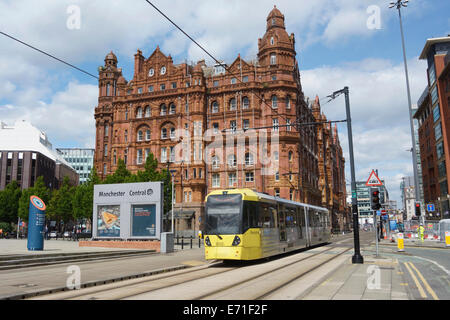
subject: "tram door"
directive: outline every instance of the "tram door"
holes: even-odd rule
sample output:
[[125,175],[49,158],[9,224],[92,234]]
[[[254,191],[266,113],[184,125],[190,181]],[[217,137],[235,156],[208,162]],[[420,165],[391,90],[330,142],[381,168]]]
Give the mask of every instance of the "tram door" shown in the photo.
[[287,240],[286,233],[286,218],[285,213],[286,215],[285,209],[283,205],[279,205],[278,208],[278,225],[280,237],[280,241],[285,241]]

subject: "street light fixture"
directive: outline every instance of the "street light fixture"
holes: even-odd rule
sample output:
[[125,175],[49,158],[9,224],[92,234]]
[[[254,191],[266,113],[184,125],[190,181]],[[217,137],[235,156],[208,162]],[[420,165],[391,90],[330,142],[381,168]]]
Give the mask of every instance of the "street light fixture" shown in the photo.
[[405,47],[403,30],[401,14],[401,7],[407,7],[409,0],[398,0],[390,3],[388,8],[394,8],[394,7],[398,10],[399,16],[400,27],[402,44],[403,52],[404,65],[407,91],[409,114],[410,125],[412,144],[413,170],[414,172],[414,182],[416,201],[420,201],[420,195],[418,175],[417,160],[416,146],[414,130],[414,126],[412,114],[412,109],[410,89],[406,55]]

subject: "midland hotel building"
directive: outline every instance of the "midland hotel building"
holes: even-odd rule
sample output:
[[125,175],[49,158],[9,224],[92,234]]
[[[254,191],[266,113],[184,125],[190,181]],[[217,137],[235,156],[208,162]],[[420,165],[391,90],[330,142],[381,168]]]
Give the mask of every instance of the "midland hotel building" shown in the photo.
[[99,94],[98,105],[95,109],[96,131],[95,166],[102,179],[115,171],[119,159],[123,159],[131,173],[143,170],[147,155],[151,153],[157,158],[161,169],[169,168],[173,175],[175,204],[176,230],[198,230],[204,225],[204,197],[214,189],[247,188],[288,199],[330,208],[333,227],[342,229],[346,221],[344,162],[336,130],[328,125],[296,125],[296,121],[305,124],[325,119],[319,109],[318,98],[311,108],[302,91],[299,68],[296,56],[294,35],[286,33],[284,15],[275,6],[267,18],[266,32],[258,41],[258,53],[255,61],[245,61],[239,56],[229,65],[216,64],[208,66],[203,59],[195,64],[174,64],[172,58],[160,51],[159,47],[146,59],[139,49],[135,55],[134,76],[129,82],[123,76],[116,57],[111,51],[106,57],[104,66],[99,67]]

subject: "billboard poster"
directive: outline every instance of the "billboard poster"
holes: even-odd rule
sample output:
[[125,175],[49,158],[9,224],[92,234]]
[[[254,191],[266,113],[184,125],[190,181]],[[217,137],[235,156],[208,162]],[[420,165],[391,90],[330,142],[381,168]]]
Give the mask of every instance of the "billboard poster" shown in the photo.
[[145,204],[141,205],[132,205],[132,236],[149,236],[154,237],[156,234],[156,205],[154,204],[150,205]]
[[99,205],[97,208],[97,231],[99,237],[120,237],[120,205]]

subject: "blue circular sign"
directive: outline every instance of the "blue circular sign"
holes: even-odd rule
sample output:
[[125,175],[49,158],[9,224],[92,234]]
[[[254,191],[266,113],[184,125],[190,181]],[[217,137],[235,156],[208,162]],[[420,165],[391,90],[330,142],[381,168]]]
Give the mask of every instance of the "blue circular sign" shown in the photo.
[[46,206],[45,204],[39,197],[35,196],[31,196],[31,201],[34,206],[38,209],[41,210],[45,210]]

